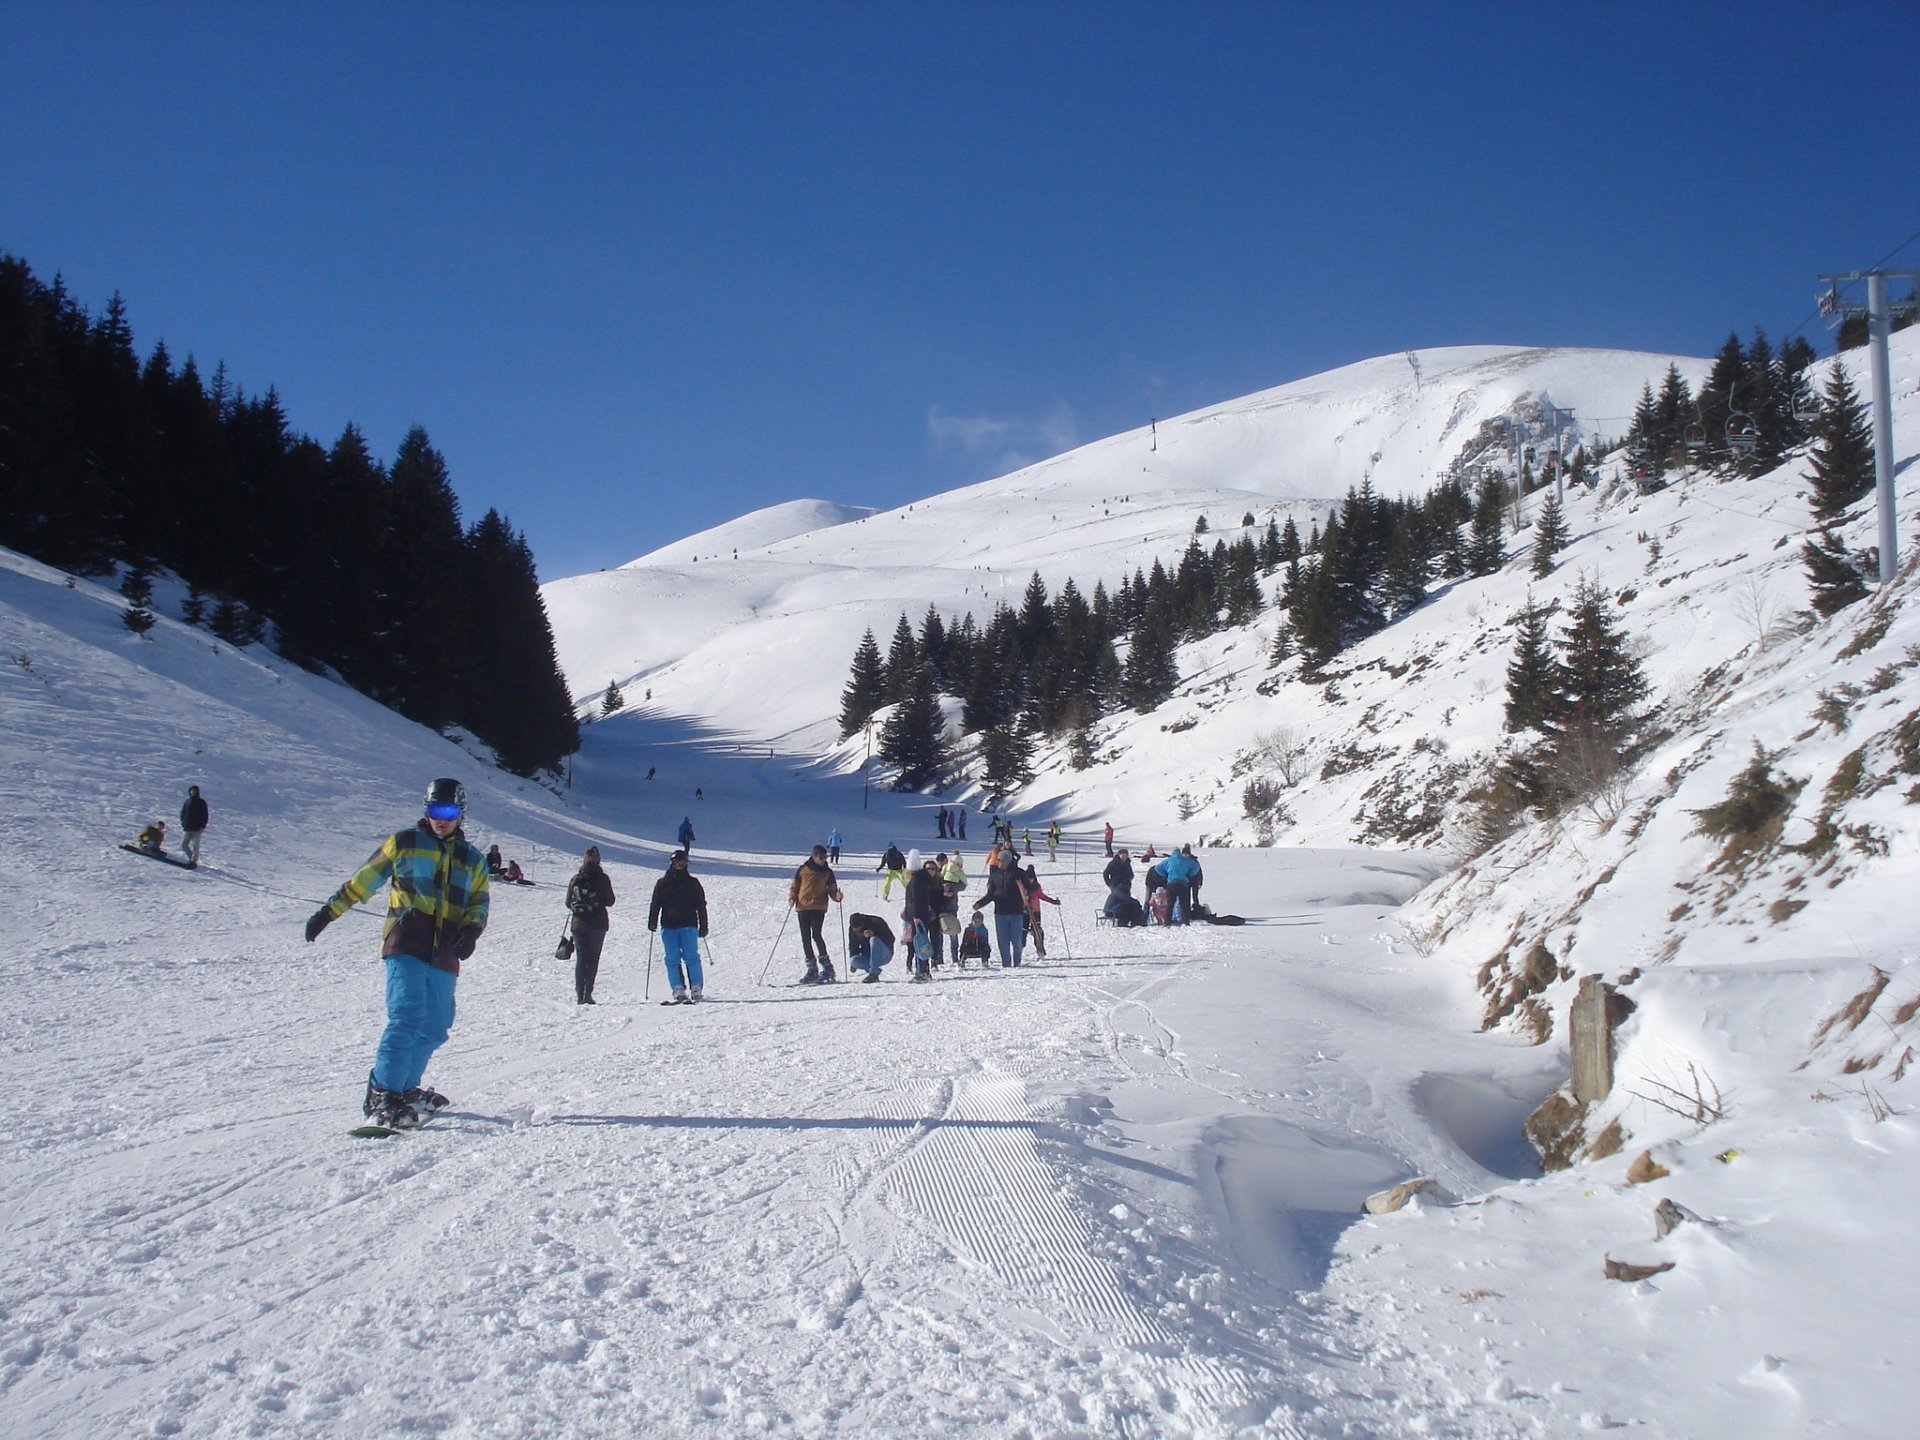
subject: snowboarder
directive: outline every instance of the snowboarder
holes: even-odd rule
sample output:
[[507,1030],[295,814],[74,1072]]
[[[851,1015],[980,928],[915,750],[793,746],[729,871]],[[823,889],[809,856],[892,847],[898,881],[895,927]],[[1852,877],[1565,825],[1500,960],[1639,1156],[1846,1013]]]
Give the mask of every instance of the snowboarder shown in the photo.
[[662,938],[664,963],[673,1003],[698,1003],[703,997],[703,974],[698,941],[708,936],[709,920],[703,886],[690,873],[690,858],[684,850],[676,850],[670,857],[668,869],[654,887],[647,924],[650,933],[658,930]]
[[182,849],[185,860],[191,865],[198,865],[202,833],[208,827],[209,809],[197,785],[190,785],[179,816],[183,831]]
[[569,929],[574,941],[576,1004],[595,1005],[593,992],[604,942],[610,927],[608,912],[616,900],[611,880],[602,867],[599,849],[590,845],[584,852],[581,866],[567,887],[565,903],[570,914]]
[[842,832],[836,827],[831,829],[827,838],[829,864],[839,864],[843,840]]
[[496,877],[504,872],[505,864],[498,843],[489,846],[486,857],[489,875]]
[[892,931],[880,917],[857,913],[848,919],[848,935],[849,971],[865,971],[863,983],[876,983],[880,978],[880,972],[892,957],[895,939]]
[[989,904],[993,906],[995,930],[1002,968],[1020,966],[1028,903],[1025,881],[1015,866],[1017,858],[1010,847],[1000,850],[995,866],[987,875],[985,896],[973,906],[976,915]]
[[468,796],[461,783],[443,777],[429,784],[422,821],[389,835],[366,862],[305,924],[305,939],[311,942],[346,909],[370,899],[384,883],[392,882],[381,951],[385,960],[387,1020],[366,1086],[362,1113],[391,1128],[410,1128],[448,1103],[447,1097],[421,1084],[428,1061],[448,1036],[454,1017],[456,984],[461,962],[471,957],[488,920],[488,881],[483,854],[460,833]]
[[883,900],[889,898],[893,883],[897,878],[904,888],[907,881],[907,862],[895,843],[890,842],[876,870],[886,872],[882,895]]
[[829,901],[839,902],[844,898],[826,858],[825,846],[815,845],[806,861],[796,870],[789,892],[790,905],[796,913],[807,969],[799,983],[809,985],[835,982],[837,978],[823,934],[823,927]]
[[164,822],[156,820],[148,824],[138,835],[135,844],[142,852],[152,856],[159,856],[163,853],[165,836]]
[[677,833],[677,841],[680,848],[690,853],[694,839],[694,832],[689,815],[682,820]]

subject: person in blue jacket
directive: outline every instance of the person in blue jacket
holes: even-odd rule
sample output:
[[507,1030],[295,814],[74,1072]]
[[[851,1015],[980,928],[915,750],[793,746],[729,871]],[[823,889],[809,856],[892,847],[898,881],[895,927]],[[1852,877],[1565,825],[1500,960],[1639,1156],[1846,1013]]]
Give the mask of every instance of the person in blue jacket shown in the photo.
[[1187,923],[1191,910],[1193,880],[1200,872],[1200,868],[1190,853],[1176,849],[1159,863],[1159,870],[1164,878],[1169,895],[1169,923],[1178,925]]
[[690,853],[694,839],[694,832],[689,815],[683,818],[677,833],[678,846]]

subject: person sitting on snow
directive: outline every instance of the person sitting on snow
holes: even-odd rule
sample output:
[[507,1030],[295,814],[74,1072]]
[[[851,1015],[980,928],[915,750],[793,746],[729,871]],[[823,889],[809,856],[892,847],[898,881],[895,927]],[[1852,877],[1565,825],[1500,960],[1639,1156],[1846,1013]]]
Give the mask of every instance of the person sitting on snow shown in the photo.
[[137,847],[147,854],[156,856],[161,854],[164,846],[165,832],[164,822],[156,820],[148,825],[140,832],[136,842]]

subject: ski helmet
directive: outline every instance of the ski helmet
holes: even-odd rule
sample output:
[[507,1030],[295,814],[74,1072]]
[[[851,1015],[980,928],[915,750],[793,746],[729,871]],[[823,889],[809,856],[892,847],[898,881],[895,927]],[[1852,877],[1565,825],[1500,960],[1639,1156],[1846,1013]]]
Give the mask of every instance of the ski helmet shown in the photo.
[[426,811],[430,818],[442,820],[456,820],[462,817],[467,801],[467,795],[464,786],[455,779],[441,778],[433,781],[426,791]]

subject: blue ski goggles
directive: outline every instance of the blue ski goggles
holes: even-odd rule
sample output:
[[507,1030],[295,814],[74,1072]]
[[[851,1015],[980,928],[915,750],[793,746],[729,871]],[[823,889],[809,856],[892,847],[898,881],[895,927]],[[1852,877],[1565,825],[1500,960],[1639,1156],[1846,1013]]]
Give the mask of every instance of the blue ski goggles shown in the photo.
[[428,803],[425,808],[428,818],[440,821],[455,821],[461,819],[463,814],[463,807],[457,804],[447,803]]

